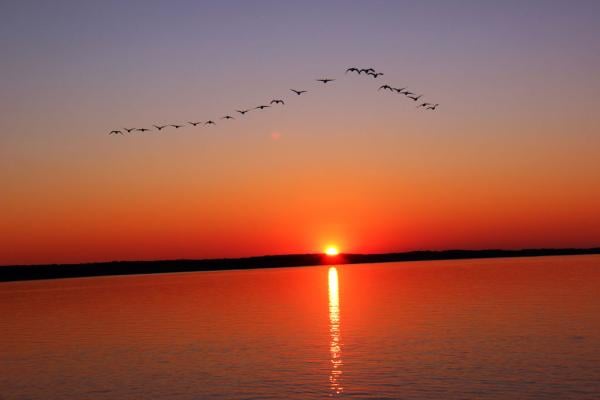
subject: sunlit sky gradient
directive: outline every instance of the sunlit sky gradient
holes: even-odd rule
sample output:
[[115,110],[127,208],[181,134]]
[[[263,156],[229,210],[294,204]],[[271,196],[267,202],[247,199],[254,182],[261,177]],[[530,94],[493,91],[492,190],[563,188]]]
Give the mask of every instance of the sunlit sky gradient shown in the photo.
[[[473,1],[207,2],[185,1],[44,2],[16,1],[0,5],[0,264],[15,264],[133,259],[197,258],[322,251],[326,244],[336,244],[342,252],[382,252],[421,249],[591,246],[600,245],[600,23],[600,2],[587,1]],[[110,129],[218,118],[238,108],[261,105],[273,98],[284,98],[289,104],[212,127],[117,137],[106,135]],[[437,112],[422,112],[401,96],[376,91],[383,82],[412,89],[441,104]],[[377,80],[343,74],[346,67],[374,67],[386,74]],[[339,79],[326,88],[313,80],[322,76]],[[306,95],[292,97],[289,88],[310,90]]]

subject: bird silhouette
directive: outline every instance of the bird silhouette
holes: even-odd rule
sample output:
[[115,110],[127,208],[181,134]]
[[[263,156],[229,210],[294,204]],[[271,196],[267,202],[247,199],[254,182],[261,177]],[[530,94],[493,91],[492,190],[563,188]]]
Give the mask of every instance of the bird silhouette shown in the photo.
[[[403,94],[408,98],[416,102],[424,96],[422,94],[418,95],[411,91],[408,91],[406,87],[400,88],[391,87],[389,84],[379,86],[378,90],[389,90],[396,93]],[[345,70],[345,73],[351,72],[355,72],[359,75],[363,73],[372,77],[377,78],[385,74],[381,72],[377,72],[374,68],[366,68],[350,67]],[[285,101],[281,99],[272,99],[268,105],[260,105],[251,109],[235,110],[238,114],[244,115],[249,112],[256,109],[263,110],[274,105],[286,105]],[[108,135],[123,135],[124,130],[128,133],[135,132],[145,132],[152,131],[152,129],[142,128],[122,128],[123,130],[111,130]],[[428,110],[436,110],[439,104],[434,104],[427,102],[417,103],[416,108],[422,108]],[[151,125],[160,131],[169,126],[178,129],[187,125],[172,124],[168,125]],[[188,121],[187,123],[195,127],[201,124],[208,125],[216,125],[216,121],[211,120],[204,122],[196,122]],[[314,80],[326,84],[337,80],[333,78],[323,78],[321,79]],[[303,90],[289,89],[299,96],[307,92],[307,90]],[[225,115],[219,119],[231,120],[235,119],[232,115]]]

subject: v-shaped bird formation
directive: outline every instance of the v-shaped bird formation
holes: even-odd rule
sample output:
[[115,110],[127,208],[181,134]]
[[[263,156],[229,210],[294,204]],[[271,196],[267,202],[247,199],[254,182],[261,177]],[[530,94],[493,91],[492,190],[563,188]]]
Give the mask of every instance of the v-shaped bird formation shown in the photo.
[[[438,103],[424,102],[418,103],[423,94],[417,94],[406,87],[398,88],[386,84],[379,86],[378,91],[388,91],[395,94],[403,95],[408,99],[417,103],[416,108],[419,109],[434,111],[439,105]],[[161,131],[164,129],[179,129],[187,126],[196,127],[215,125],[217,124],[213,119],[205,121],[187,121],[188,125],[175,123],[162,125],[152,124],[156,131]],[[246,109],[235,109],[241,118],[248,113],[255,110],[264,110],[271,107],[282,106],[286,104],[283,99],[273,99],[266,105],[261,105]],[[374,68],[365,68],[351,67],[345,70],[345,74],[352,73],[358,75],[362,75],[376,79],[385,74],[381,72],[377,72]],[[137,132],[151,132],[153,129],[143,127],[141,128],[127,128],[112,130],[107,134],[112,135],[124,135],[124,130],[126,133]],[[321,78],[314,80],[325,86],[328,86],[337,79],[333,78]],[[308,90],[304,90],[290,89],[295,95],[300,96],[308,92]],[[237,119],[231,115],[224,115],[218,119],[227,121]]]

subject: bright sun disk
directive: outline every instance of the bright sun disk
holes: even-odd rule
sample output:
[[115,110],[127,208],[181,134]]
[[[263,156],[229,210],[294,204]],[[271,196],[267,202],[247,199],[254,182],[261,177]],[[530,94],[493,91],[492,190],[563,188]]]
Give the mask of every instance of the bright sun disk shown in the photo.
[[329,256],[335,256],[339,254],[337,247],[333,246],[328,246],[325,250],[325,254]]

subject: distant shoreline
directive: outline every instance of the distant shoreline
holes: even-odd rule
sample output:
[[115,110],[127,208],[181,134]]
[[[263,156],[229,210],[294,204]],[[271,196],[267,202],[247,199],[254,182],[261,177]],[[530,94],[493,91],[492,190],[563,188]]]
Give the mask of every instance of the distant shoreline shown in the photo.
[[148,274],[163,273],[235,270],[345,264],[355,264],[395,262],[491,258],[528,257],[600,254],[600,248],[587,248],[583,249],[569,248],[561,249],[475,250],[414,251],[399,253],[369,254],[341,254],[337,256],[326,256],[322,254],[304,254],[278,255],[238,258],[190,260],[134,261],[122,261],[76,264],[61,264],[10,266],[0,266],[0,282],[31,280],[71,278],[117,275]]

